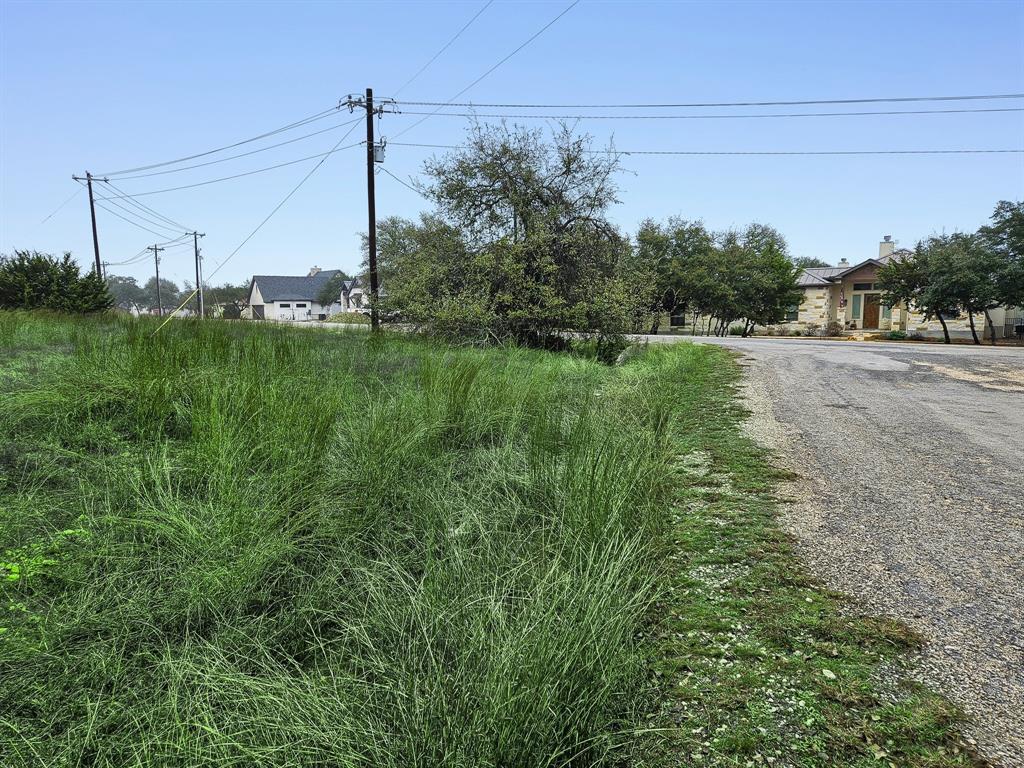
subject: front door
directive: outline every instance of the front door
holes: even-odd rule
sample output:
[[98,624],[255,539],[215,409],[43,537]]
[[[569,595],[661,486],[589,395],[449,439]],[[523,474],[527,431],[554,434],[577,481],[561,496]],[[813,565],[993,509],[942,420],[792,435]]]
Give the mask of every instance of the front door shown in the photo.
[[880,307],[880,294],[866,294],[864,298],[863,321],[863,328],[868,329],[876,329],[879,327]]

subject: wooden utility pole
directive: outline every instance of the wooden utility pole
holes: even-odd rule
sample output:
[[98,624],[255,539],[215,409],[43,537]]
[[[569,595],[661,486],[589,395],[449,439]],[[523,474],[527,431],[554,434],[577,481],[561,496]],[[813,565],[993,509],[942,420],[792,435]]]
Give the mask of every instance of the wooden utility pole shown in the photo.
[[[91,217],[92,234],[94,246],[95,268],[97,274],[101,273],[101,264],[98,237],[97,223],[95,211],[95,203],[92,182],[94,177],[87,170],[85,177],[71,176],[76,181],[85,181],[87,185]],[[103,181],[107,181],[104,177]]]
[[150,250],[154,251],[156,284],[158,303],[158,316],[162,317],[163,313],[162,296],[160,284],[159,267],[159,251],[165,250],[164,248],[157,245],[146,248]]
[[367,88],[365,94],[366,124],[367,176],[368,218],[368,256],[371,310],[371,329],[375,331],[379,329],[379,321],[377,305],[378,291],[377,257],[376,246],[375,187],[375,145],[373,120],[374,116],[373,95],[372,88]]
[[204,316],[204,302],[200,261],[200,253],[198,247],[198,237],[204,237],[205,233],[198,233],[193,231],[194,244],[197,297],[198,316],[201,320]]

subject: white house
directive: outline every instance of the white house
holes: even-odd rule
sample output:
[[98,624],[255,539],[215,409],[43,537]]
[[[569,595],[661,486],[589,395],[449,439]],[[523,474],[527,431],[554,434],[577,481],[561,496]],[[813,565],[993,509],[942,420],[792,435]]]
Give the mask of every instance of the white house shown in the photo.
[[252,319],[261,319],[283,321],[325,320],[329,316],[343,309],[341,293],[333,303],[324,305],[319,302],[319,296],[325,286],[338,275],[342,274],[340,270],[323,270],[314,266],[306,276],[254,275],[251,281],[248,298]]

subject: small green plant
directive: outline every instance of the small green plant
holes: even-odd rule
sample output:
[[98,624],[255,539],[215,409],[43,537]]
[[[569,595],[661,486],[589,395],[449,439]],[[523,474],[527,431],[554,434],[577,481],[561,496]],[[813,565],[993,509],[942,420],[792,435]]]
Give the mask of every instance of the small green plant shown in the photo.
[[366,325],[370,324],[370,315],[358,312],[340,312],[329,316],[326,322],[345,324],[355,324]]
[[908,334],[901,330],[891,330],[885,334],[884,338],[891,340],[905,340],[908,338]]
[[799,337],[805,334],[799,329],[793,329],[789,331],[788,335],[794,337]]
[[740,325],[733,325],[729,327],[729,336],[742,336],[744,329],[744,327]]

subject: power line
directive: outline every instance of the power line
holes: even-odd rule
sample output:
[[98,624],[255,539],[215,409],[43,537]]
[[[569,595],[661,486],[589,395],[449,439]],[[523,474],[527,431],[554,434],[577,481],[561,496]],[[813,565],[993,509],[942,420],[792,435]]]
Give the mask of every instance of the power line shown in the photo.
[[163,215],[149,206],[139,201],[135,200],[133,196],[118,187],[108,180],[104,178],[104,183],[122,196],[128,202],[134,206],[155,216],[176,228],[181,230],[187,233],[195,231],[194,229]]
[[[453,96],[448,102],[438,105],[438,111],[441,107],[449,105],[476,85],[527,46],[577,5],[580,0],[574,0],[568,6],[520,45],[492,66],[468,85]],[[396,138],[413,129],[428,119],[432,115],[426,115],[416,122],[396,134]]]
[[[361,145],[363,142],[356,143],[330,150],[328,152],[316,154],[258,169],[228,176],[176,187],[133,193],[134,197],[151,195],[193,188],[244,177],[292,165],[316,158],[324,158],[338,151]],[[110,196],[97,199],[102,200],[116,199],[120,196]],[[347,137],[355,125],[344,135]]]
[[168,237],[167,232],[158,232],[155,230],[140,224],[122,215],[113,209],[103,205],[100,201],[102,198],[96,200],[96,205],[109,213],[126,222],[138,228],[162,238]]
[[404,186],[420,196],[424,196],[422,192],[396,175],[391,172],[385,167],[382,164],[379,169]]
[[[173,234],[186,233],[191,231],[184,227],[176,224],[172,226],[162,221],[146,215],[135,208],[130,208],[122,204],[116,199],[99,198],[105,200],[129,215],[137,218],[145,223]],[[133,202],[128,198],[124,198],[126,202]]]
[[211,278],[235,255],[239,252],[242,248],[277,212],[320,167],[326,162],[327,158],[336,152],[359,144],[342,147],[342,142],[349,136],[356,126],[354,124],[339,140],[330,151],[324,153],[318,163],[313,167],[248,235],[242,241],[234,250],[230,252],[207,277]]
[[281,127],[228,145],[172,160],[99,174],[101,176],[114,176],[148,170],[175,164],[202,157],[249,143],[322,119],[330,114],[338,111],[341,107],[340,102],[338,105]]
[[445,117],[476,118],[547,119],[580,120],[694,120],[719,119],[833,117],[895,115],[916,115],[978,113],[1003,113],[1024,112],[1024,108],[986,108],[974,109],[965,109],[869,111],[793,113],[767,113],[684,115],[637,115],[631,114],[613,115],[561,114],[516,114],[457,112],[425,112],[402,110],[398,114],[409,115],[435,115]]
[[85,187],[80,185],[78,189],[40,222],[37,226],[44,224],[72,201],[79,194],[80,194]]
[[354,122],[362,121],[362,117],[341,123],[301,136],[254,150],[206,162],[160,171],[124,176],[119,177],[119,181],[156,176],[180,172],[224,162],[248,156],[273,149],[347,126]]
[[[227,255],[210,274],[207,279],[211,279],[233,256],[237,254],[251,238],[255,235],[298,190],[326,161],[328,157],[343,148],[341,144],[355,128],[354,124],[329,152],[325,153],[318,163],[314,166],[310,170],[275,207],[242,241],[231,253]],[[165,322],[154,331],[154,335],[162,329],[166,323],[199,292],[198,286],[176,309],[172,311]]]
[[[941,155],[964,154],[1024,154],[1024,149],[974,149],[920,150],[841,150],[809,151],[805,150],[793,151],[695,151],[673,150],[585,150],[589,154],[657,155],[702,156],[783,156],[858,155]],[[444,149],[466,149],[467,145],[457,145],[413,143],[390,141],[389,145]]]
[[414,81],[439,57],[454,43],[493,2],[495,0],[488,0],[466,24],[462,26],[450,40],[439,50],[411,77],[395,91],[396,97],[399,92],[403,90]]
[[413,106],[510,108],[525,109],[634,109],[719,107],[780,106],[798,106],[832,104],[890,103],[913,102],[1018,99],[1024,98],[1024,93],[1005,94],[920,96],[900,97],[874,97],[870,98],[768,101],[660,103],[554,104],[516,103],[453,102],[455,97],[447,102],[429,101],[404,101],[403,103]]

